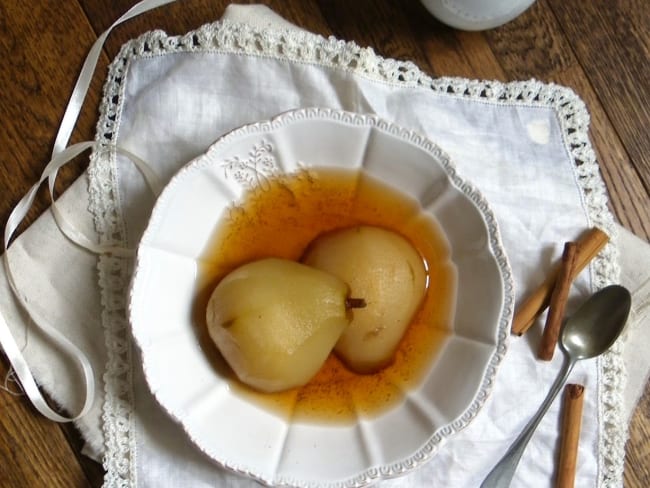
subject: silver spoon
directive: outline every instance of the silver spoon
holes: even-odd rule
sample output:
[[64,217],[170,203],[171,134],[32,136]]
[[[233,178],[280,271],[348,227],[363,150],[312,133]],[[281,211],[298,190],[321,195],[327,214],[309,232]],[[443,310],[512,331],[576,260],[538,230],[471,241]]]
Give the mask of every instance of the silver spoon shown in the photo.
[[521,457],[537,426],[568,377],[577,361],[596,357],[607,351],[617,339],[625,325],[631,305],[631,297],[629,291],[621,286],[613,285],[602,289],[590,297],[564,324],[559,341],[560,347],[565,356],[565,362],[557,378],[542,405],[503,457],[492,470],[481,484],[481,488],[505,488],[509,486]]

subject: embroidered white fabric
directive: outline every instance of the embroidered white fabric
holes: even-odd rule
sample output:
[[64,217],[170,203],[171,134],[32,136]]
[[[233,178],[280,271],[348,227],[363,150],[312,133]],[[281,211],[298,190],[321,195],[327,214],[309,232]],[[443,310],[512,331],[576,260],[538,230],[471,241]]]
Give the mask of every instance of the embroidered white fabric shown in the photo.
[[[97,132],[97,142],[116,143],[150,162],[164,182],[183,164],[204,151],[220,135],[237,126],[302,106],[326,106],[376,114],[425,134],[449,153],[459,170],[479,187],[494,207],[514,270],[518,299],[540,279],[540,273],[559,253],[558,245],[586,227],[597,224],[612,235],[616,232],[587,132],[589,119],[585,106],[569,88],[534,81],[504,83],[453,78],[432,79],[411,63],[379,57],[373,50],[333,38],[327,39],[297,30],[272,29],[225,21],[207,25],[180,37],[154,30],[126,44],[109,69]],[[105,256],[100,258],[99,267],[108,360],[105,381],[104,421],[106,486],[173,486],[181,481],[195,485],[251,483],[224,472],[195,453],[186,439],[172,437],[177,427],[156,407],[145,386],[129,334],[125,300],[132,269],[128,260]],[[547,366],[532,361],[531,345],[524,339],[511,341],[511,350],[500,370],[494,393],[475,422],[442,450],[427,466],[403,479],[385,482],[386,486],[412,486],[420,483],[438,486],[476,486],[536,408],[559,366],[559,357]],[[621,486],[625,436],[621,404],[624,375],[620,343],[602,359],[577,368],[575,377],[587,384],[586,419],[577,486]],[[137,243],[153,203],[138,175],[114,155],[108,160],[95,153],[89,169],[89,189],[96,228],[103,243],[131,247]],[[522,461],[521,474],[512,486],[525,486],[523,479],[540,479],[539,487],[551,483],[558,406],[554,406]],[[610,245],[578,281],[575,299],[618,279],[618,258],[615,245]],[[507,394],[517,393],[517,406],[507,401]],[[519,384],[506,386],[506,378]]]

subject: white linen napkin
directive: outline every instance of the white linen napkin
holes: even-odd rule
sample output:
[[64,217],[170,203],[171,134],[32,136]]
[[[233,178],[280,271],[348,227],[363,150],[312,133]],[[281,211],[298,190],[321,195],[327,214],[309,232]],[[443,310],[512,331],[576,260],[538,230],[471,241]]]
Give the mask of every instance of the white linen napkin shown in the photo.
[[[586,136],[586,113],[580,101],[567,89],[533,82],[505,85],[456,79],[430,80],[412,65],[378,58],[369,50],[299,32],[275,31],[287,25],[264,7],[229,7],[227,18],[247,21],[251,27],[241,24],[214,24],[177,39],[156,31],[126,45],[112,65],[102,108],[98,140],[110,137],[151,164],[165,182],[185,162],[202,153],[220,135],[238,125],[270,117],[286,109],[318,105],[376,114],[423,133],[449,152],[461,173],[476,184],[493,205],[514,272],[518,299],[532,287],[559,251],[562,243],[595,223],[615,233]],[[155,486],[251,485],[255,484],[221,470],[199,452],[153,400],[143,380],[136,351],[131,348],[125,316],[125,292],[130,274],[128,262],[104,256],[99,261],[101,294],[94,274],[95,258],[70,245],[60,234],[48,213],[17,239],[9,252],[22,290],[28,290],[34,306],[43,308],[92,358],[98,382],[105,371],[105,395],[100,392],[92,413],[78,422],[93,454],[105,456],[106,485]],[[492,396],[475,422],[452,441],[427,465],[404,478],[385,482],[385,486],[476,486],[538,406],[559,366],[558,356],[550,365],[534,362],[530,342],[536,340],[535,332],[522,339],[513,339]],[[625,414],[619,410],[620,347],[604,361],[584,362],[572,377],[588,386],[577,486],[620,486],[624,425],[647,378],[648,360],[633,346],[625,361],[641,380],[628,383]],[[91,233],[93,220],[100,237],[134,246],[143,230],[153,201],[139,175],[119,158],[108,163],[95,154],[88,176],[94,218],[86,214],[86,178],[78,180],[61,201],[69,216]],[[58,402],[74,411],[78,403],[73,370],[35,334],[30,333],[24,353],[38,380]],[[648,272],[638,264],[650,251],[645,243],[621,232],[622,282],[632,289],[635,313],[627,336],[634,334],[634,344],[650,344],[650,337],[642,325],[648,313]],[[550,486],[556,445],[559,402],[555,403],[524,456],[514,486],[529,486],[526,480],[540,479],[539,486]],[[574,298],[585,297],[592,288],[617,279],[617,269],[600,260],[578,279]],[[0,305],[17,338],[24,337],[25,319],[15,308],[2,273]],[[569,106],[569,121],[560,119],[561,106]],[[569,149],[568,137],[579,143],[579,154]],[[576,155],[585,163],[577,169],[571,159]],[[602,429],[607,415],[615,428]],[[608,257],[615,258],[614,245],[608,247]],[[569,136],[567,124],[577,131]],[[106,348],[100,329],[106,331]]]

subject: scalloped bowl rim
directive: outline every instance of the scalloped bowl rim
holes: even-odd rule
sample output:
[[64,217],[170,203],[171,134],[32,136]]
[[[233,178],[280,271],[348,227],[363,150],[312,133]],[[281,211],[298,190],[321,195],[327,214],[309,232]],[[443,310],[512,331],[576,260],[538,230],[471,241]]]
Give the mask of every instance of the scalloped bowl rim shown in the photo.
[[[431,458],[443,441],[467,426],[475,417],[490,393],[498,367],[506,353],[509,327],[514,307],[512,272],[502,245],[496,219],[484,196],[466,180],[460,177],[446,153],[425,136],[376,116],[323,108],[305,108],[282,113],[271,119],[245,125],[222,136],[202,155],[187,164],[174,175],[156,202],[147,227],[139,245],[129,296],[128,313],[134,339],[142,354],[145,379],[158,403],[182,428],[196,446],[222,467],[269,485],[348,487],[366,486],[378,481],[402,475],[414,469]],[[345,477],[332,480],[312,479],[303,475],[270,474],[256,465],[256,458],[243,462],[228,458],[220,451],[216,451],[209,445],[214,439],[205,439],[201,429],[190,422],[186,405],[170,400],[170,395],[176,394],[168,380],[169,371],[159,372],[160,363],[155,357],[159,348],[170,347],[164,344],[165,336],[152,337],[149,312],[143,311],[143,297],[152,286],[149,274],[155,260],[166,259],[167,254],[181,256],[180,262],[197,254],[195,250],[171,247],[152,257],[148,256],[156,246],[151,243],[166,231],[160,231],[169,216],[176,208],[170,204],[176,192],[194,176],[222,162],[230,149],[245,140],[271,135],[278,131],[297,131],[306,124],[321,123],[333,130],[352,130],[362,128],[374,133],[378,139],[389,138],[388,143],[399,145],[401,149],[420,151],[442,170],[452,189],[474,208],[485,226],[485,253],[494,265],[499,279],[500,303],[496,304],[490,331],[495,336],[491,352],[471,401],[451,420],[428,434],[426,441],[415,446],[410,455],[381,465],[365,466]],[[221,190],[230,202],[241,195],[241,191],[227,184]],[[212,393],[216,403],[217,393]],[[291,144],[301,145],[294,140]]]

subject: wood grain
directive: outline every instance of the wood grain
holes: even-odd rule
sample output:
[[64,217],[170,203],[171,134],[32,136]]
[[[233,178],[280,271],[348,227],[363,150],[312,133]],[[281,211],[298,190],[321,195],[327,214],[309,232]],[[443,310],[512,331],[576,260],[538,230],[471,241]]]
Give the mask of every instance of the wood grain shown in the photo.
[[[549,6],[542,1],[533,5],[524,15],[503,26],[484,33],[495,56],[509,79],[522,79],[535,78],[548,82],[555,82],[571,88],[583,99],[589,109],[592,121],[590,134],[604,180],[612,202],[612,210],[620,222],[642,238],[650,239],[650,203],[648,199],[648,186],[634,161],[630,157],[609,115],[608,108],[604,106],[599,87],[594,87],[592,78],[576,57],[581,54],[570,40],[562,36],[563,26]],[[624,92],[617,95],[627,105],[637,106],[636,98]],[[581,13],[589,24],[594,14],[590,9]],[[612,34],[612,26],[597,32],[602,36],[603,32]],[[562,3],[563,7],[567,8],[568,3]]]
[[[591,87],[589,95],[592,117],[600,117],[601,124],[592,124],[592,133],[601,164],[616,214],[624,225],[641,237],[650,240],[650,202],[648,198],[650,187],[650,140],[644,127],[650,119],[650,110],[648,102],[650,95],[650,56],[650,37],[647,33],[649,17],[647,4],[640,2],[603,1],[593,2],[593,7],[578,17],[579,12],[568,8],[566,2],[550,1],[562,30],[575,53],[576,63],[585,74],[574,78],[575,82],[584,84],[587,79]],[[639,14],[645,12],[645,29],[638,28]]]
[[[505,81],[534,78],[571,87],[585,102],[592,117],[590,134],[615,215],[623,225],[646,240],[650,239],[650,141],[648,137],[650,86],[650,11],[645,0],[594,0],[590,2],[540,0],[513,22],[485,32],[463,32],[452,29],[432,18],[418,0],[245,0],[237,3],[263,3],[293,23],[324,36],[331,35],[371,47],[382,56],[412,61],[429,74]],[[5,223],[11,208],[35,181],[47,162],[58,125],[85,55],[96,37],[133,4],[136,0],[45,0],[38,2],[3,0],[0,4],[0,104],[3,126],[0,132],[0,222]],[[82,441],[73,427],[55,425],[39,417],[23,398],[0,394],[0,486],[99,487],[102,483],[102,466],[81,455]],[[230,2],[226,0],[186,0],[154,10],[117,28],[107,41],[73,140],[93,139],[102,85],[108,64],[126,41],[154,28],[178,35],[219,18]],[[643,488],[650,485],[650,383],[633,417],[626,454],[625,488]],[[77,164],[61,173],[59,192],[83,171],[87,158],[81,157]],[[50,204],[43,192],[29,217],[30,222]],[[0,379],[5,377],[6,361],[0,362]]]
[[629,436],[629,440],[626,446],[626,461],[624,475],[624,484],[625,488],[640,488],[650,486],[650,382],[644,391],[645,392],[636,409],[630,425]]
[[409,60],[414,62],[426,71],[428,66],[428,62],[422,50],[410,32],[409,22],[403,9],[397,7],[395,2],[378,2],[371,0],[322,0],[318,3],[323,14],[334,35],[339,38],[355,42],[363,47],[371,47],[380,55],[400,60]]
[[[0,485],[4,488],[17,488],[42,486],[68,488],[88,486],[90,481],[86,476],[78,461],[72,448],[66,439],[59,425],[53,423],[38,414],[22,396],[13,396],[0,390],[0,466]],[[7,370],[3,360],[0,364],[0,378],[4,381]]]

